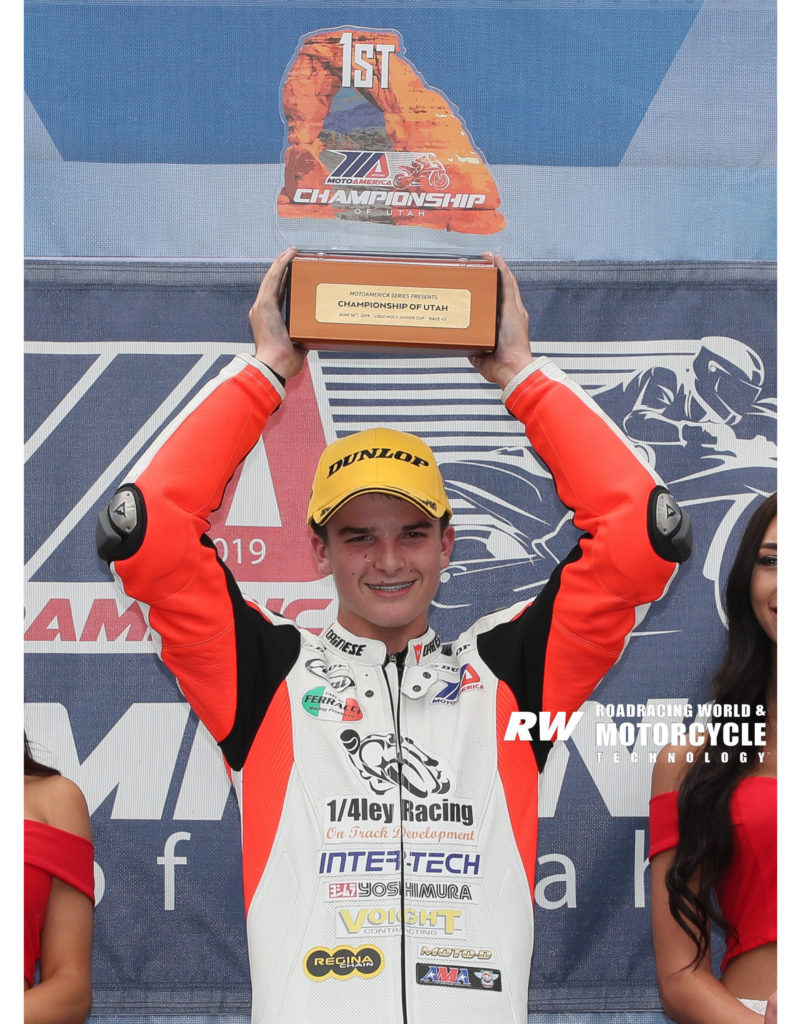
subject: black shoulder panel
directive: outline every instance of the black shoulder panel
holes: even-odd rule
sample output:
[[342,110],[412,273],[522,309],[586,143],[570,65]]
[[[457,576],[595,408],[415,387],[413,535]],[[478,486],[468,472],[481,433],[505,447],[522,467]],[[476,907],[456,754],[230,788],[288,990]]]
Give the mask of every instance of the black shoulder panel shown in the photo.
[[[234,615],[237,667],[237,701],[235,719],[230,733],[219,744],[229,766],[235,771],[241,769],[273,696],[298,657],[301,645],[300,633],[293,623],[274,625],[246,603],[231,572],[218,556],[218,560],[224,572]],[[205,534],[201,539],[201,543],[216,549],[212,541]]]
[[[555,568],[543,589],[529,607],[517,619],[499,624],[476,639],[479,654],[495,675],[509,686],[517,699],[520,710],[538,713],[542,708],[545,657],[551,626],[554,604],[565,566],[578,560],[582,553],[578,543],[563,561]],[[541,772],[554,741],[542,741],[538,738],[531,741],[538,767]]]

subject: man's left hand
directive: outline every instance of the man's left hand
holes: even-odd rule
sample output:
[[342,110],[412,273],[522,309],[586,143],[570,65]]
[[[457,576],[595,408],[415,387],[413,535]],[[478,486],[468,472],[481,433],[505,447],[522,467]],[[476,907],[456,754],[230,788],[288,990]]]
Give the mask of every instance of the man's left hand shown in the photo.
[[493,258],[501,277],[501,296],[500,319],[496,349],[490,353],[472,355],[468,357],[472,364],[486,380],[495,383],[502,388],[522,369],[533,361],[529,338],[529,317],[522,300],[518,284],[508,265],[501,256],[488,253],[484,255]]

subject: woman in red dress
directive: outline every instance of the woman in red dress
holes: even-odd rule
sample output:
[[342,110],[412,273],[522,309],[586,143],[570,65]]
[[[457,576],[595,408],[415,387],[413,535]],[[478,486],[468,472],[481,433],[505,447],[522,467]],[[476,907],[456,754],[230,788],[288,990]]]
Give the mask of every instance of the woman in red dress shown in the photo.
[[[678,1024],[772,1024],[776,1021],[777,934],[776,851],[777,822],[776,779],[777,502],[775,494],[764,501],[751,518],[735,558],[725,591],[728,626],[727,648],[713,685],[712,702],[718,706],[707,724],[704,745],[693,748],[680,745],[664,748],[655,764],[652,785],[650,840],[653,938],[659,988],[665,1013]],[[721,926],[727,940],[720,975],[713,973],[710,955],[710,924]],[[761,743],[753,742],[764,729]]]
[[[25,905],[24,1024],[84,1024],[89,1014],[92,1000],[91,977],[94,884],[93,877],[93,848],[87,802],[78,786],[32,757],[26,736],[25,743],[24,810],[25,842]],[[36,962],[39,966],[39,983],[35,984]]]

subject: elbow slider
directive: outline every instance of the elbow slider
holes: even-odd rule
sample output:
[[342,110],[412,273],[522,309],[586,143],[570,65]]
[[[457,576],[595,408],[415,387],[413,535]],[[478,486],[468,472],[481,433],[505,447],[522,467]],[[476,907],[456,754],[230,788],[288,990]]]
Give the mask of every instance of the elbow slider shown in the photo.
[[692,525],[689,515],[683,511],[666,487],[658,486],[651,492],[648,509],[648,532],[653,549],[659,556],[667,561],[682,563],[689,558],[692,548]]
[[109,563],[131,557],[139,548],[144,538],[146,521],[145,507],[141,492],[134,484],[124,484],[113,496],[108,506],[99,512],[96,530],[96,545],[99,556]]

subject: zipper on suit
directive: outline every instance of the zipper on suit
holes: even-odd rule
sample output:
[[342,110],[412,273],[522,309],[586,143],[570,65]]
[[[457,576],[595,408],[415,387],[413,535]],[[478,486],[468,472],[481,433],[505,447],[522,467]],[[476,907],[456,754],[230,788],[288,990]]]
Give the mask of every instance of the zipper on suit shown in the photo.
[[[399,837],[400,849],[399,853],[400,871],[400,893],[401,945],[400,949],[401,959],[400,965],[401,985],[401,1007],[403,1024],[407,1024],[406,973],[405,893],[404,833],[402,812],[403,804],[403,756],[400,715],[401,705],[401,683],[405,658],[400,658],[395,654],[389,654],[383,668],[389,694],[391,711],[395,729],[398,773],[400,832]],[[393,686],[386,668],[393,666],[396,679],[396,691],[393,695]]]

